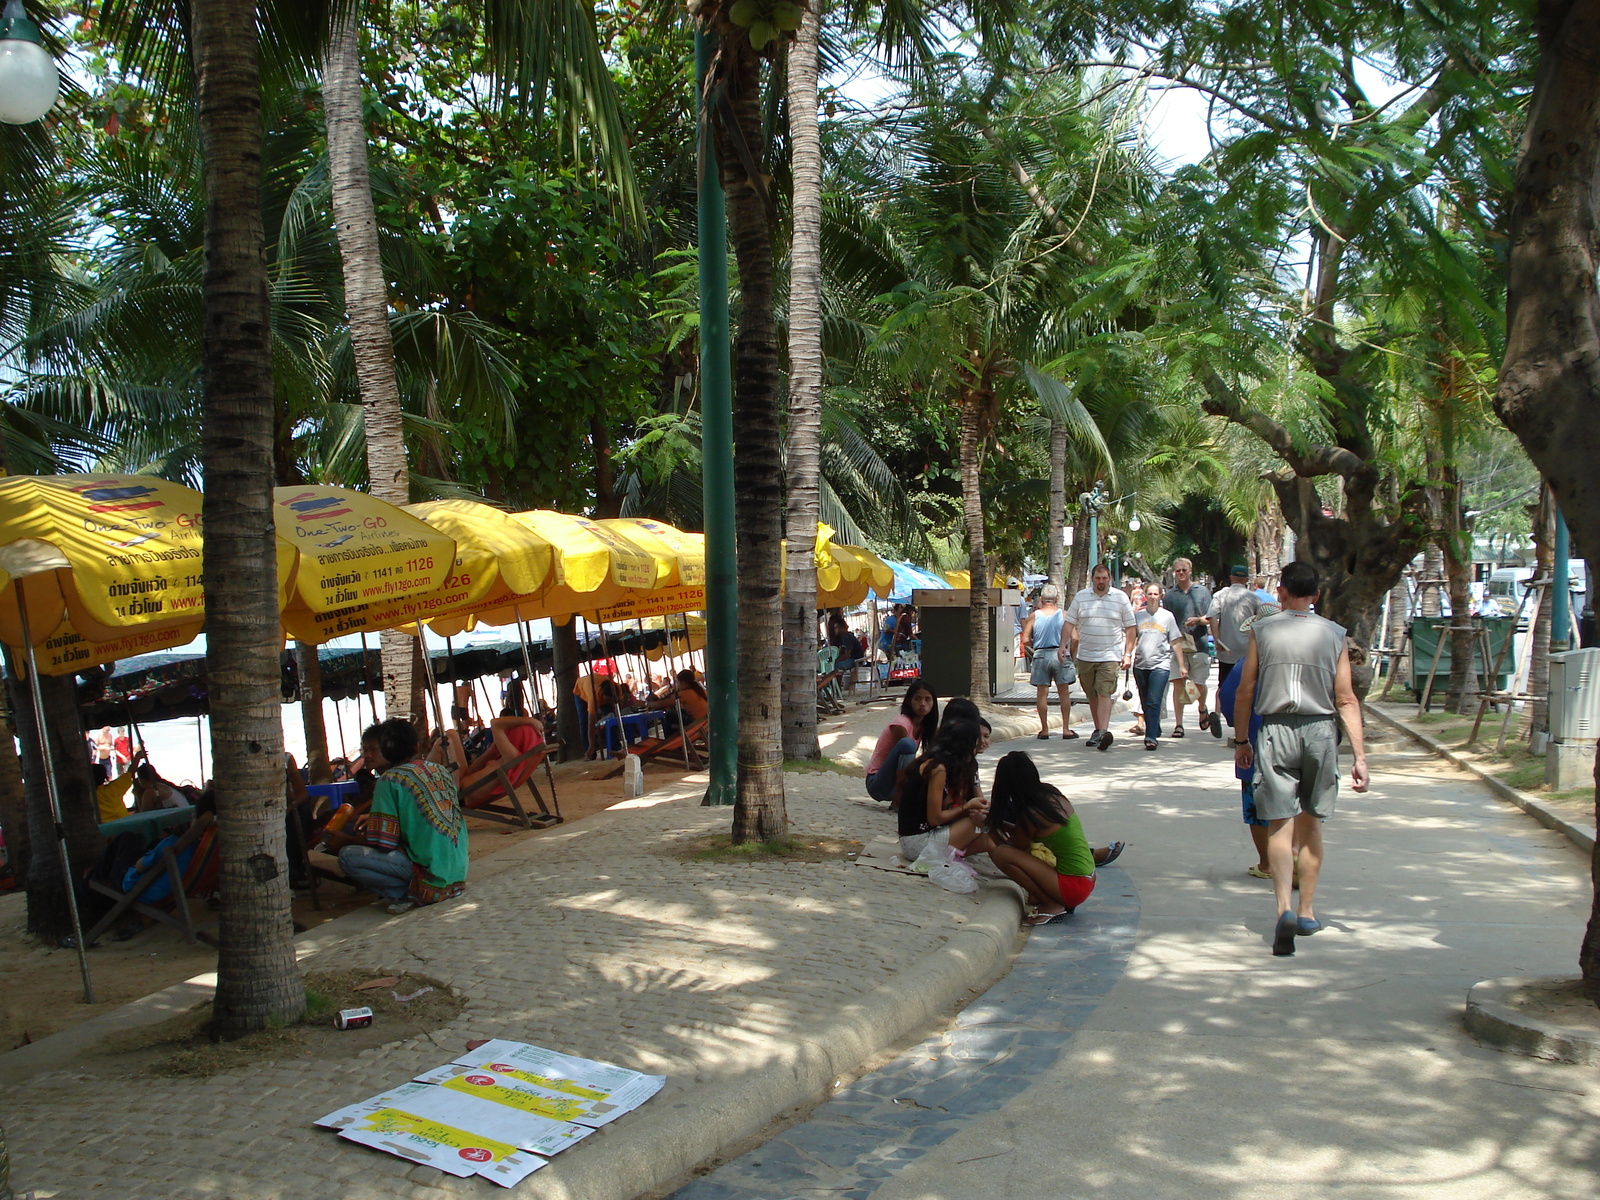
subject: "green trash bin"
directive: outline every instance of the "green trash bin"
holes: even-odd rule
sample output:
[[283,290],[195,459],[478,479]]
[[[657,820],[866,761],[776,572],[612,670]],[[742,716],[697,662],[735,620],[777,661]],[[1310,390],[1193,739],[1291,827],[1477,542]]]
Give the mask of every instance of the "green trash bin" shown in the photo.
[[[1443,697],[1451,671],[1450,635],[1434,628],[1450,624],[1449,619],[1440,617],[1419,617],[1413,619],[1411,625],[1411,659],[1410,688],[1419,698],[1426,687],[1435,651],[1442,635],[1445,639],[1434,678],[1434,696]],[[1474,671],[1480,683],[1493,666],[1508,638],[1513,636],[1514,617],[1472,617],[1473,625],[1488,628],[1491,661],[1482,663],[1481,641],[1474,635]],[[1500,671],[1493,684],[1495,690],[1505,691],[1516,670],[1514,641],[1500,661]]]

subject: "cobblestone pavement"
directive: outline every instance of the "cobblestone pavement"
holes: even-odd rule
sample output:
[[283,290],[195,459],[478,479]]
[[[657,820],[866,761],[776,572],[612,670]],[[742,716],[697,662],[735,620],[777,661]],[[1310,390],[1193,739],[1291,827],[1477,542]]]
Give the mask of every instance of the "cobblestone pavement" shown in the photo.
[[1521,1058],[1478,1046],[1460,1025],[1467,989],[1482,977],[1572,973],[1589,901],[1584,859],[1570,843],[1429,756],[1390,741],[1372,749],[1373,792],[1343,795],[1328,829],[1329,861],[1316,906],[1324,928],[1288,958],[1271,957],[1271,884],[1245,876],[1254,859],[1239,816],[1239,793],[1224,744],[1192,735],[1149,754],[1131,740],[1102,755],[1071,743],[1023,744],[1081,809],[1091,839],[1128,838],[1129,849],[1071,921],[1031,932],[1010,973],[945,1030],[845,1087],[806,1118],[677,1192],[672,1200],[976,1200],[1053,1200],[1086,1193],[1104,1200],[1550,1200],[1600,1195],[1600,1079],[1593,1070]]
[[[942,892],[925,881],[838,862],[735,865],[683,862],[672,852],[684,842],[726,828],[731,810],[698,807],[703,781],[678,784],[674,802],[610,811],[510,848],[514,861],[455,900],[384,922],[302,962],[305,970],[364,967],[385,973],[406,969],[438,977],[467,996],[465,1012],[448,1027],[337,1062],[276,1061],[202,1080],[109,1074],[88,1057],[6,1089],[5,1118],[17,1184],[46,1197],[114,1196],[122,1200],[241,1197],[429,1199],[496,1189],[342,1143],[310,1126],[312,1119],[447,1060],[469,1039],[505,1036],[668,1076],[667,1088],[640,1113],[667,1106],[688,1089],[779,1065],[798,1040],[826,1036],[840,1010],[937,950],[979,910],[973,899]],[[797,831],[866,840],[889,829],[884,815],[855,802],[860,782],[830,771],[787,775],[788,808]],[[841,750],[871,739],[886,718],[876,707],[830,729]],[[558,1195],[559,1160],[523,1184],[517,1194]],[[572,1156],[607,1138],[626,1137],[631,1117],[603,1130]]]
[[1138,921],[1138,896],[1128,876],[1116,867],[1103,870],[1092,898],[1070,921],[1031,931],[1026,948],[1010,973],[960,1014],[951,1026],[926,1039],[883,1068],[844,1087],[804,1121],[676,1193],[671,1200],[774,1200],[798,1196],[826,1195],[844,1200],[866,1200],[880,1184],[979,1118],[988,1116],[1027,1090],[1060,1057],[1072,1035],[1118,981],[1132,953]]

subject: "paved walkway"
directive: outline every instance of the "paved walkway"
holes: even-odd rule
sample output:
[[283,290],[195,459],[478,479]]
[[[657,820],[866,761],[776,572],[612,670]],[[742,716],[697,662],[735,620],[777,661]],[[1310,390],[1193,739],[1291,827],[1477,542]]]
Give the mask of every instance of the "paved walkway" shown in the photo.
[[[463,898],[393,919],[362,909],[354,934],[333,942],[334,924],[315,931],[325,948],[303,960],[303,969],[413,970],[443,979],[468,997],[465,1013],[445,1029],[329,1064],[291,1058],[201,1081],[117,1074],[78,1048],[84,1039],[42,1042],[0,1057],[0,1085],[17,1186],[60,1197],[100,1195],[138,1200],[237,1197],[349,1200],[487,1193],[493,1186],[347,1145],[311,1127],[310,1120],[449,1059],[470,1039],[506,1036],[669,1076],[665,1090],[638,1113],[605,1129],[518,1188],[519,1196],[630,1197],[666,1182],[820,1089],[831,1078],[930,1022],[1001,971],[1016,940],[1018,906],[1009,890],[980,901],[940,891],[921,879],[835,862],[732,865],[683,862],[674,853],[686,841],[727,828],[731,810],[699,807],[704,780],[691,778],[671,791],[650,793],[641,807],[614,809],[520,844],[488,860]],[[866,840],[890,829],[883,813],[855,802],[861,782],[831,771],[787,775],[788,806],[796,831]],[[834,752],[859,757],[887,718],[881,704],[828,727]]]
[[1317,899],[1325,928],[1286,960],[1270,956],[1271,887],[1243,874],[1255,857],[1248,849],[1227,753],[1217,741],[1192,736],[1152,754],[1120,743],[1104,756],[1058,740],[1026,747],[1080,805],[1092,840],[1126,836],[1131,847],[1072,922],[1032,933],[1011,974],[942,1033],[845,1088],[801,1123],[679,1192],[675,1200],[1048,1198],[1294,1200],[1553,1200],[1600,1194],[1600,1078],[1593,1070],[1534,1062],[1478,1047],[1461,1029],[1466,988],[1483,977],[1571,973],[1589,903],[1584,860],[1573,846],[1432,758],[1390,742],[1375,759],[1376,787],[1366,798],[1347,795],[1329,831],[1330,865]]

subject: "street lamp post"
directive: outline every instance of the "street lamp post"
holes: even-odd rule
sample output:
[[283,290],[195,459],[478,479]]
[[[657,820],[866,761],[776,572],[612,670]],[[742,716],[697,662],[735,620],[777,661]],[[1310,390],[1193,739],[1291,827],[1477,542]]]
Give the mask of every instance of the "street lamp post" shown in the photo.
[[54,105],[59,92],[59,75],[38,27],[27,14],[20,0],[7,0],[0,22],[0,121],[12,124],[27,124],[43,118]]
[[[1133,498],[1136,491],[1113,499],[1106,496],[1103,481],[1097,481],[1091,491],[1079,494],[1080,505],[1089,518],[1088,531],[1088,567],[1091,573],[1099,561],[1098,518],[1106,509]],[[1137,532],[1142,526],[1136,514],[1128,522],[1129,531]]]

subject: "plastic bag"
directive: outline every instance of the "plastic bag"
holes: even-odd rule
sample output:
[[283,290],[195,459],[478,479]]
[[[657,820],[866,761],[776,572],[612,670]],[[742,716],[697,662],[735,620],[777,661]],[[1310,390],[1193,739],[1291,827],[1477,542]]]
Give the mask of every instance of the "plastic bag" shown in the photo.
[[948,843],[931,839],[912,866],[913,870],[926,873],[931,881],[942,888],[960,894],[971,894],[980,888],[974,868],[965,862],[961,851],[952,849]]

